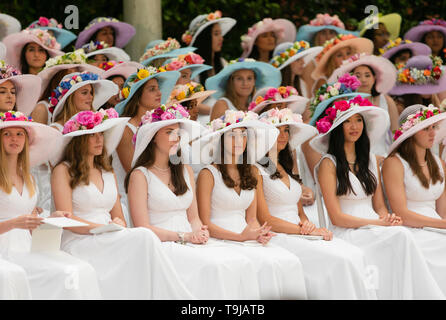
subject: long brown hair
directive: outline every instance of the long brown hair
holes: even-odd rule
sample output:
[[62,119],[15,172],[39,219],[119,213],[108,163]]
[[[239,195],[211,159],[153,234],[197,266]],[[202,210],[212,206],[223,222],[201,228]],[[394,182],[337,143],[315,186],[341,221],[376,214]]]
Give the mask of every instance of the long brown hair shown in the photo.
[[[135,164],[126,176],[124,185],[126,193],[128,193],[128,187],[131,173],[137,168],[141,166],[148,168],[154,164],[155,160],[155,148],[156,146],[154,141],[155,137],[154,136],[142,154],[138,158]],[[184,177],[184,166],[181,162],[175,165],[172,160],[168,162],[171,174],[172,183],[175,189],[174,194],[178,196],[185,194],[187,192],[188,188],[187,184]],[[181,151],[179,148],[176,154],[177,158],[181,158]]]
[[[236,71],[235,72],[231,74],[231,75],[227,81],[225,92],[224,96],[229,99],[238,110],[247,111],[248,111],[249,104],[251,101],[256,91],[255,84],[253,90],[249,98],[248,99],[247,104],[241,109],[239,105],[237,105],[237,97],[235,92],[234,81],[234,74]],[[254,76],[256,79],[256,75],[254,71]]]
[[291,86],[297,89],[297,91],[301,94],[302,94],[301,90],[300,81],[300,77],[297,75],[293,77],[293,73],[291,68],[291,64],[285,67],[286,68],[281,69],[282,81],[281,85],[284,86]]
[[[89,186],[89,173],[90,169],[86,155],[88,148],[89,133],[84,135],[74,137],[66,147],[63,158],[61,162],[69,162],[70,187],[73,189],[82,183]],[[100,170],[104,170],[108,172],[113,172],[105,146],[103,147],[102,154],[94,157],[94,167]]]
[[[30,172],[29,153],[29,139],[27,131],[24,129],[25,133],[25,142],[23,150],[19,153],[17,163],[18,170],[20,175],[24,182],[29,192],[31,198],[35,193],[35,189],[32,177]],[[0,137],[0,155],[1,156],[0,163],[0,187],[5,193],[10,194],[12,191],[13,184],[8,175],[8,167],[6,158],[6,154],[3,143]],[[0,136],[1,138],[4,128],[0,132]]]
[[[61,120],[63,120],[64,125],[72,116],[76,115],[79,111],[74,103],[74,91],[66,100],[62,108],[61,112],[59,112],[53,122],[57,122]],[[94,98],[94,86],[90,84],[92,89],[93,95]],[[91,107],[91,111],[94,111],[92,105]]]
[[46,100],[50,97],[52,92],[59,84],[64,76],[68,74],[68,69],[62,69],[64,70],[59,70],[51,79],[48,84],[41,96],[40,95],[39,101]]
[[137,115],[140,99],[142,95],[143,90],[148,81],[144,84],[144,85],[140,87],[130,99],[126,105],[121,116],[122,117],[128,117],[132,118]]
[[[416,155],[414,143],[414,137],[412,136],[401,143],[395,151],[390,155],[394,155],[398,152],[403,159],[407,161],[412,171],[418,178],[421,184],[428,190],[430,182],[427,178],[422,171],[422,169],[417,160]],[[427,149],[425,158],[429,172],[430,178],[432,184],[436,184],[438,182],[443,182],[443,178],[440,172],[439,167],[430,149]]]

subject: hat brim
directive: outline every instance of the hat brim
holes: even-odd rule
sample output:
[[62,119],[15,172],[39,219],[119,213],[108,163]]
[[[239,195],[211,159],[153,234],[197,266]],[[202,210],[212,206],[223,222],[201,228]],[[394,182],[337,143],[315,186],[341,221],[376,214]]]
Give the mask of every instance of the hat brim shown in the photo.
[[173,104],[180,103],[188,101],[197,99],[197,104],[203,103],[202,102],[214,93],[215,93],[215,90],[206,90],[204,91],[203,91],[195,93],[189,97],[181,100],[177,100],[175,99],[169,100],[167,104]]
[[101,54],[106,56],[109,60],[113,60],[118,62],[121,61],[128,62],[131,60],[129,55],[122,49],[117,47],[108,47],[110,48],[106,48],[94,51],[87,54],[86,55],[87,58],[93,57],[93,56]]
[[268,101],[263,101],[250,111],[260,114],[262,113],[264,108],[269,105],[274,104],[283,103],[287,103],[287,108],[292,109],[290,110],[294,113],[302,114],[305,110],[309,99],[301,96],[296,95],[292,95],[287,98],[276,101],[266,100]]
[[318,134],[318,132],[316,128],[310,125],[303,123],[298,123],[289,121],[291,122],[284,122],[277,124],[273,125],[277,128],[287,125],[289,126],[290,130],[289,146],[293,149],[295,149],[303,143],[310,139]]
[[363,98],[369,97],[371,95],[370,94],[358,92],[351,92],[353,93],[340,94],[342,95],[335,96],[328,99],[324,100],[317,105],[313,115],[309,123],[309,124],[313,126],[316,124],[316,120],[318,119],[320,115],[324,113],[327,107],[333,102],[339,99],[342,99],[347,100],[355,97],[359,95]]
[[257,62],[239,62],[227,65],[217,74],[207,79],[205,83],[206,89],[212,90],[216,90],[213,96],[216,100],[217,99],[224,95],[226,89],[226,85],[229,78],[233,73],[239,70],[252,70],[256,75],[256,84],[255,86],[257,90],[266,87],[279,87],[281,83],[281,74],[279,70],[268,63],[256,61]]
[[170,120],[164,120],[151,123],[145,124],[139,127],[136,136],[135,149],[132,161],[132,166],[133,168],[138,159],[147,147],[156,134],[161,128],[175,124],[179,124],[181,129],[185,131],[181,136],[180,146],[186,144],[196,139],[204,132],[205,128],[198,123],[198,122],[187,119],[172,119]]
[[1,60],[5,59],[7,50],[5,45],[1,42],[0,43],[0,59],[3,59]]
[[[20,23],[15,17],[2,13],[0,13],[0,20],[5,22],[6,26],[6,35],[4,35],[4,37],[8,36],[8,35],[20,32],[22,28]],[[1,37],[0,39],[1,41]]]
[[145,78],[141,80],[132,85],[128,97],[124,100],[119,103],[115,106],[115,110],[121,115],[124,111],[127,104],[131,99],[136,92],[148,81],[152,79],[157,79],[160,90],[162,94],[161,104],[164,104],[169,98],[172,91],[177,81],[180,76],[180,72],[176,71],[167,71],[165,72],[159,72],[155,74]]
[[9,81],[13,82],[16,90],[16,110],[21,112],[28,116],[30,115],[37,103],[40,96],[39,94],[42,82],[39,76],[28,74],[14,76],[6,79],[0,79],[0,84],[4,82]]
[[209,21],[198,28],[194,35],[193,36],[191,41],[189,45],[192,46],[198,36],[204,29],[213,24],[217,23],[219,24],[221,28],[222,36],[225,36],[233,27],[236,23],[237,22],[235,19],[227,17],[223,17],[221,18]]
[[[406,43],[392,48],[388,50],[382,54],[382,57],[389,59],[398,52],[405,49],[409,49],[412,53],[412,57],[413,56],[421,55],[428,56],[431,54],[431,48],[425,44],[420,42],[414,42],[410,43]],[[446,39],[446,34],[445,37]]]
[[150,66],[153,61],[157,59],[168,58],[173,58],[177,57],[181,55],[187,54],[191,52],[194,52],[197,48],[188,46],[190,47],[185,47],[173,50],[169,52],[162,54],[153,56],[141,62],[144,66]]
[[120,48],[125,47],[135,34],[136,30],[133,26],[127,23],[119,21],[120,22],[110,22],[104,21],[96,23],[88,29],[86,31],[85,29],[79,34],[75,45],[76,49],[80,48],[85,44],[89,42],[94,33],[100,29],[108,26],[114,28],[115,32],[114,46]]
[[[313,57],[320,53],[321,50],[322,52],[323,47],[321,46],[317,46],[319,47],[313,47],[306,50],[300,52],[296,54],[291,57],[281,65],[277,69],[281,70],[289,65],[294,62],[302,58],[304,58],[304,64],[306,64],[305,59],[308,55]],[[270,64],[272,61],[271,59]]]
[[220,145],[220,139],[223,134],[235,128],[246,128],[248,131],[248,138],[246,147],[248,154],[248,161],[250,164],[254,164],[265,156],[265,155],[274,145],[279,134],[279,130],[273,126],[257,120],[246,120],[228,126],[220,130],[214,132],[210,132],[192,143],[192,152],[195,153],[198,151],[200,155],[200,163],[208,164],[216,162],[220,159],[220,150],[218,150]]
[[446,27],[441,26],[437,25],[418,25],[408,30],[404,36],[404,39],[410,40],[416,42],[420,42],[425,34],[432,31],[437,31],[442,33],[445,40],[446,38]]
[[92,106],[95,111],[97,110],[104,104],[113,96],[119,93],[119,88],[113,81],[100,79],[98,80],[89,80],[74,84],[69,90],[61,99],[55,107],[53,112],[52,119],[52,123],[56,117],[62,110],[66,100],[72,94],[78,89],[84,86],[89,84],[93,85],[94,89],[94,96]]
[[122,76],[126,79],[132,74],[137,72],[139,68],[140,69],[144,68],[145,67],[141,64],[136,62],[131,61],[125,62],[116,65],[108,70],[103,72],[101,76],[103,79],[107,79],[114,76]]
[[337,119],[335,121],[330,129],[325,134],[320,134],[312,139],[310,142],[310,146],[316,151],[322,154],[327,153],[329,145],[330,136],[332,131],[346,120],[355,114],[360,114],[363,116],[367,131],[367,134],[370,141],[370,146],[377,142],[386,133],[386,128],[390,125],[390,121],[388,113],[385,110],[375,106],[360,106],[358,107],[353,107],[348,110]]
[[396,83],[393,87],[387,94],[398,96],[406,94],[435,94],[446,90],[446,68],[442,65],[442,75],[436,84],[432,84],[416,85],[404,84],[404,85]]
[[352,31],[340,28],[335,26],[329,25],[315,26],[309,25],[307,24],[300,27],[297,34],[296,39],[296,41],[300,41],[303,40],[308,42],[313,43],[314,37],[316,33],[322,30],[327,29],[335,31],[338,34],[351,34],[356,36],[360,36],[358,31]]
[[51,165],[56,166],[62,159],[65,152],[66,147],[74,137],[88,134],[92,134],[100,132],[104,132],[104,146],[107,152],[107,155],[111,155],[118,145],[121,139],[125,128],[127,123],[131,119],[128,117],[122,117],[120,118],[116,118],[108,119],[103,122],[92,129],[86,130],[82,130],[74,131],[70,133],[64,135],[60,134],[59,141],[59,146],[50,156],[49,161]]
[[213,67],[208,65],[202,64],[190,64],[192,65],[187,65],[177,70],[180,71],[188,69],[191,69],[191,74],[190,79],[193,79],[203,72],[212,69]]
[[[378,17],[379,21],[377,22],[385,25],[388,32],[389,32],[390,36],[389,39],[394,40],[398,38],[400,31],[401,24],[402,18],[399,14],[395,13],[390,13],[392,14],[389,14]],[[362,36],[366,31],[374,26],[374,24],[370,23],[372,24],[365,25],[366,19],[365,19],[360,22],[360,26],[362,25],[359,35]]]
[[334,71],[327,81],[329,83],[335,82],[343,75],[350,72],[359,66],[364,65],[371,67],[375,73],[375,79],[376,89],[378,93],[384,94],[390,91],[394,86],[396,82],[397,72],[396,68],[389,60],[385,58],[372,55],[368,55],[357,60],[353,62],[344,64],[342,65]]

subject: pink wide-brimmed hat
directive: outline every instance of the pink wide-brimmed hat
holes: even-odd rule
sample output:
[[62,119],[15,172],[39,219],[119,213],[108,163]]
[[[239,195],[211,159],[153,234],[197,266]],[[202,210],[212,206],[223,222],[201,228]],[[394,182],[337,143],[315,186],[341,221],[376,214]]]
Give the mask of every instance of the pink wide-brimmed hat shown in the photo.
[[53,57],[65,54],[61,50],[61,45],[57,42],[55,37],[50,34],[47,30],[37,29],[25,29],[18,33],[12,34],[4,38],[3,42],[7,48],[6,62],[16,67],[21,70],[22,68],[20,60],[21,52],[25,45],[32,42],[36,43],[46,50],[51,58]]
[[3,59],[7,56],[6,55],[7,50],[5,45],[1,42],[0,43],[0,59],[4,60]]
[[258,22],[248,29],[248,33],[241,36],[241,46],[243,50],[241,57],[245,58],[249,56],[251,52],[257,38],[260,34],[268,32],[274,32],[276,39],[276,46],[283,42],[293,42],[296,38],[296,28],[294,24],[290,21],[286,19],[276,19],[266,18]]
[[122,48],[126,46],[128,42],[132,39],[136,32],[135,28],[131,25],[127,23],[119,21],[118,19],[110,17],[98,17],[89,22],[89,23],[82,32],[79,33],[75,46],[77,50],[80,47],[90,41],[95,32],[105,27],[112,27],[115,32],[114,47]]
[[419,23],[419,25],[412,28],[408,31],[405,33],[404,38],[409,40],[414,41],[420,42],[425,34],[432,31],[438,31],[442,33],[444,37],[445,40],[446,38],[446,21],[441,19],[433,19],[429,20],[426,20]]
[[8,65],[2,60],[0,60],[0,85],[6,81],[10,81],[13,83],[16,90],[16,100],[15,109],[21,112],[27,116],[32,112],[39,98],[39,94],[41,85],[41,81],[39,77],[35,75],[28,74],[24,75],[17,69],[10,65]]
[[11,34],[17,33],[21,31],[22,27],[21,28],[21,23],[14,17],[10,15],[4,13],[0,13],[0,40],[1,40],[5,37]]
[[103,79],[107,79],[114,76],[122,76],[126,79],[132,74],[137,72],[140,69],[145,69],[144,65],[133,61],[123,62],[110,61],[99,64],[99,68],[104,71],[100,74]]
[[327,81],[328,83],[335,82],[339,78],[346,73],[352,72],[355,68],[359,66],[364,65],[368,66],[373,69],[376,78],[375,79],[376,88],[377,92],[385,94],[391,90],[395,84],[396,80],[397,71],[395,67],[388,59],[380,57],[373,55],[368,55],[364,53],[356,54],[346,60],[344,60],[342,65],[334,71]]
[[252,101],[249,106],[249,111],[251,111],[260,114],[262,113],[265,107],[271,104],[286,103],[287,107],[293,112],[298,114],[302,114],[305,110],[309,99],[299,95],[298,91],[294,87],[288,86],[283,86],[278,88],[270,87],[266,87],[261,89],[257,91]]
[[350,47],[353,49],[353,53],[361,53],[372,54],[373,52],[374,45],[372,41],[368,39],[355,36],[351,34],[345,35],[339,33],[336,37],[330,40],[325,43],[321,52],[317,55],[315,59],[316,63],[316,67],[311,75],[314,80],[317,80],[324,76],[325,69],[330,58],[334,53],[341,49],[346,47]]
[[402,40],[401,38],[397,38],[395,41],[391,40],[382,48],[379,49],[380,53],[381,53],[382,57],[389,59],[397,53],[402,50],[407,49],[412,52],[412,56],[423,55],[427,55],[427,56],[431,54],[431,48],[425,44],[420,42],[413,42],[410,40]]

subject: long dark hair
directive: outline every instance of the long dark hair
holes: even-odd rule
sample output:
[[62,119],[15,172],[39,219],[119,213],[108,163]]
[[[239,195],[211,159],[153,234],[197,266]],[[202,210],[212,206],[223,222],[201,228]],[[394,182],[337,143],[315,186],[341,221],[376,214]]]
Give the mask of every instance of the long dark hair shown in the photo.
[[[104,27],[99,29],[98,29],[90,38],[87,43],[90,43],[91,41],[95,42],[93,41],[99,41],[97,40],[96,39],[96,38],[98,34],[101,30],[102,29],[106,27]],[[111,28],[113,31],[113,46],[115,46],[116,42],[116,32],[114,28],[112,26]]]
[[[184,166],[181,162],[177,164],[174,164],[174,161],[169,161],[169,166],[171,174],[172,183],[175,189],[174,194],[178,196],[182,195],[186,193],[188,189],[188,187],[184,177]],[[153,138],[148,145],[142,154],[140,155],[135,164],[126,176],[125,181],[125,190],[128,194],[128,187],[131,173],[137,168],[141,166],[148,168],[154,164],[155,160],[155,143]],[[179,148],[176,154],[177,158],[181,158],[181,151]]]
[[398,51],[389,58],[388,59],[394,64],[395,64],[395,60],[400,56],[405,53],[409,53],[410,57],[414,56],[413,55],[412,50],[408,49],[403,49]]
[[[28,74],[29,72],[29,65],[26,59],[26,50],[29,44],[33,42],[29,42],[23,47],[21,52],[20,57],[21,70],[22,74]],[[47,50],[45,50],[46,56],[46,60],[48,60],[50,56]]]
[[[193,45],[198,49],[194,52],[198,54],[204,59],[204,63],[212,66],[216,75],[223,67],[221,60],[221,52],[214,52],[214,59],[212,60],[212,24],[203,30],[197,37]],[[199,82],[204,85],[206,80],[209,76],[209,72],[213,70],[211,70],[204,72],[199,75]]]
[[[344,140],[343,125],[341,124],[336,127],[331,133],[329,139],[329,145],[327,153],[333,155],[336,159],[336,174],[338,181],[337,196],[346,195],[349,191],[355,194],[349,178],[349,173],[350,171],[348,162],[346,158],[344,147]],[[363,118],[363,130],[361,136],[355,143],[356,161],[355,167],[356,171],[356,175],[367,195],[373,195],[377,187],[377,177],[369,170],[370,141],[367,134],[366,124]]]
[[[443,64],[445,64],[446,60],[446,52],[444,51],[446,47],[446,38],[443,33],[439,32],[442,34],[443,38],[443,46],[440,50],[439,52],[439,56],[443,59]],[[421,42],[425,44],[426,44],[426,35],[430,32],[426,32],[423,36],[420,41]]]
[[[368,68],[374,77],[375,79],[375,81],[371,89],[371,96],[374,97],[379,96],[380,94],[376,89],[376,74],[374,70],[368,65],[360,65],[360,66],[364,66]],[[355,69],[352,70],[352,73],[354,73],[354,70],[359,67],[358,65]]]
[[281,85],[284,86],[291,86],[297,89],[298,92],[302,95],[300,83],[300,77],[296,74],[293,78],[293,74],[291,68],[291,64],[285,67],[286,68],[281,69],[282,81]]
[[[258,60],[260,55],[257,45],[254,44],[252,48],[251,52],[248,57],[253,59]],[[275,50],[271,50],[269,53],[269,55],[268,59],[271,60],[273,56],[273,51]]]
[[[300,184],[303,184],[299,174],[293,174],[293,167],[294,161],[288,142],[284,149],[279,152],[278,157],[278,163],[284,168],[285,172]],[[266,157],[259,162],[262,166],[266,168],[267,173],[269,173],[272,180],[279,179],[283,178],[275,165],[268,156]]]

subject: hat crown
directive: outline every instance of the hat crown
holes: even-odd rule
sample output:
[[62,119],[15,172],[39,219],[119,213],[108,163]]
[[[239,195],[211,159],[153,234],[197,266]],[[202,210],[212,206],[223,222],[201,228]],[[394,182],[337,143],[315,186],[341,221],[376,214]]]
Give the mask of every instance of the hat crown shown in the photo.
[[292,42],[284,42],[278,45],[277,45],[273,52],[273,56],[279,55],[281,53],[292,47],[294,43]]
[[404,109],[400,115],[399,119],[399,123],[400,125],[407,119],[409,115],[416,114],[424,108],[425,106],[421,104],[414,104],[416,105],[412,105]]
[[428,56],[423,56],[421,55],[412,57],[407,61],[406,66],[406,67],[411,68],[416,68],[420,70],[433,68],[431,67],[433,66],[432,59]]

